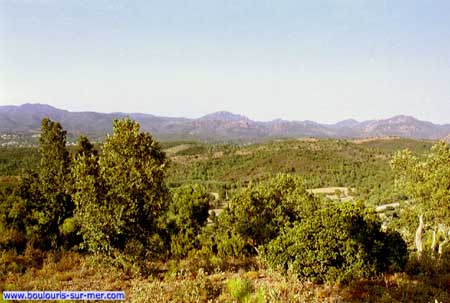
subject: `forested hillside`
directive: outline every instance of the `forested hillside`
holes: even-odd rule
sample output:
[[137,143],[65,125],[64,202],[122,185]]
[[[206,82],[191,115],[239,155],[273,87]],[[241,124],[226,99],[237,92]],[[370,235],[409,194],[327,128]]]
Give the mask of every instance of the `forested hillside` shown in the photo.
[[445,143],[395,138],[355,140],[318,139],[286,139],[254,144],[208,144],[190,141],[159,143],[148,133],[142,132],[138,123],[129,119],[115,120],[112,134],[99,145],[82,136],[75,147],[67,147],[67,133],[59,122],[43,119],[38,148],[0,148],[0,290],[36,290],[84,289],[125,290],[128,302],[450,302],[450,273],[448,204],[450,200],[450,147]]

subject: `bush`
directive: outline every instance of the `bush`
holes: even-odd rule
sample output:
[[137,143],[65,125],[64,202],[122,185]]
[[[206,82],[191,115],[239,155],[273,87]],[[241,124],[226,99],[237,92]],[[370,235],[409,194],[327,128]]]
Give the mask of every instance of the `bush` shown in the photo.
[[14,250],[17,252],[21,252],[24,250],[26,243],[26,239],[24,235],[15,229],[11,228],[7,229],[4,229],[1,225],[0,227],[0,250]]
[[315,215],[305,219],[291,227],[284,229],[280,236],[262,248],[262,258],[271,267],[279,267],[286,271],[290,271],[308,280],[315,282],[333,282],[337,281],[346,282],[354,279],[373,276],[379,273],[388,271],[392,267],[396,269],[402,269],[405,265],[407,258],[406,244],[397,233],[387,233],[380,231],[380,224],[372,218],[365,217],[362,207],[351,204],[342,204],[338,205],[332,205],[319,211]]
[[251,281],[247,279],[237,278],[232,278],[234,279],[229,279],[226,284],[228,292],[230,293],[231,297],[239,302],[248,302],[253,291],[253,286]]
[[321,207],[321,200],[315,197],[307,191],[304,181],[301,177],[281,174],[271,180],[254,185],[250,184],[248,187],[232,197],[229,203],[229,207],[219,216],[219,227],[218,232],[223,234],[215,237],[236,242],[232,240],[239,237],[245,243],[253,247],[253,253],[257,253],[257,247],[267,243],[278,236],[279,232],[286,226],[289,226],[305,217],[309,216]]
[[194,249],[196,245],[196,235],[191,227],[180,231],[177,233],[172,234],[171,238],[170,247],[170,251],[172,256],[176,258],[180,258],[186,256],[190,250]]
[[239,234],[231,230],[229,226],[222,222],[218,221],[214,224],[210,225],[203,229],[201,234],[199,236],[200,245],[202,254],[209,256],[216,255],[223,257],[227,256],[232,257],[248,256],[253,255],[255,251],[253,247],[247,243],[247,240]]
[[171,252],[174,257],[184,257],[192,249],[197,247],[197,237],[201,229],[207,222],[209,214],[210,203],[212,202],[213,196],[207,192],[204,187],[196,184],[192,185],[185,185],[175,189],[171,193],[172,200],[169,208],[168,219],[168,223],[171,235]]

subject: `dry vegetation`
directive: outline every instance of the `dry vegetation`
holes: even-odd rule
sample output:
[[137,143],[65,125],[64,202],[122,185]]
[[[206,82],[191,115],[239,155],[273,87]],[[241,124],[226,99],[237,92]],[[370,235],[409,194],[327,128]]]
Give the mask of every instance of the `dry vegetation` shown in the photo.
[[113,264],[106,258],[82,255],[74,252],[56,253],[45,253],[28,249],[24,256],[18,257],[3,253],[1,261],[0,290],[115,290],[126,291],[126,302],[281,302],[426,302],[450,302],[450,275],[437,275],[431,277],[409,275],[405,273],[384,275],[372,280],[360,280],[347,285],[315,284],[300,280],[292,274],[286,275],[263,268],[256,259],[246,260],[233,258],[197,261],[197,258],[148,264],[153,271],[149,276],[138,273],[131,264]]

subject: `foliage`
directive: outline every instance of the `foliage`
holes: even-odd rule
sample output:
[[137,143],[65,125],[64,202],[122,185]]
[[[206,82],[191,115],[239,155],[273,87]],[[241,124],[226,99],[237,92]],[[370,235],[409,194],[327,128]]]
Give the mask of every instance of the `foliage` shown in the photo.
[[169,209],[169,215],[174,222],[174,223],[180,230],[192,228],[196,234],[198,233],[202,227],[206,224],[209,213],[209,207],[214,197],[209,193],[206,190],[203,186],[196,184],[184,185],[171,191],[172,200]]
[[95,149],[94,145],[90,142],[88,138],[84,136],[80,136],[75,151],[74,158],[84,155],[88,156],[91,155],[97,156],[99,152]]
[[139,255],[143,255],[155,245],[159,247],[162,242],[158,234],[160,218],[168,205],[167,192],[164,182],[164,172],[167,164],[165,156],[158,143],[147,133],[139,133],[139,124],[128,119],[114,121],[114,132],[112,136],[108,136],[102,148],[99,156],[93,153],[89,154],[84,153],[78,156],[73,171],[75,182],[76,193],[74,197],[76,205],[76,214],[81,226],[85,246],[91,251],[96,252],[104,251],[110,253],[112,248],[127,249]]
[[283,227],[289,226],[303,217],[309,215],[320,207],[320,199],[315,197],[307,191],[303,179],[297,176],[285,175],[281,174],[271,180],[254,185],[252,184],[231,198],[229,205],[219,220],[219,224],[233,234],[238,235],[255,248],[270,241],[275,238]]
[[59,226],[63,224],[66,219],[73,216],[73,210],[74,206],[70,196],[67,191],[69,186],[69,176],[70,162],[69,153],[66,147],[66,133],[58,122],[54,122],[48,119],[43,119],[41,126],[41,135],[39,139],[41,159],[39,169],[39,190],[41,197],[35,200],[28,200],[29,207],[33,213],[33,217],[37,222],[35,231],[44,237],[50,238],[52,247],[56,247],[62,244],[63,238],[59,230]]
[[422,211],[427,211],[432,218],[444,223],[449,220],[449,209],[448,201],[450,201],[450,148],[445,142],[441,142],[433,146],[431,152],[425,160],[421,161],[416,157],[414,157],[408,149],[397,153],[392,162],[392,166],[396,174],[398,186],[402,186],[405,190],[408,196],[413,199],[420,206]]
[[[213,191],[217,191],[219,186],[238,187],[246,186],[249,181],[256,181],[267,180],[279,173],[297,174],[303,176],[307,187],[311,188],[335,186],[345,186],[358,189],[351,194],[357,198],[375,205],[395,202],[403,196],[393,186],[394,177],[389,166],[389,161],[395,152],[404,148],[410,148],[414,154],[420,156],[427,152],[432,143],[425,141],[420,141],[400,138],[387,140],[379,139],[357,142],[330,139],[294,140],[290,139],[247,145],[204,145],[204,150],[196,149],[196,144],[190,144],[191,149],[184,149],[174,154],[172,164],[168,171],[168,178],[169,184],[182,184],[186,182],[198,182],[203,184]],[[187,151],[195,148],[196,153],[186,155]],[[187,145],[183,141],[178,144]]]
[[351,204],[342,204],[340,205],[331,205],[316,212],[314,216],[310,216],[297,223],[292,227],[288,227],[283,230],[279,237],[264,246],[262,257],[271,267],[279,267],[297,274],[301,277],[317,282],[349,281],[355,279],[373,276],[381,272],[385,272],[392,266],[401,271],[406,263],[407,255],[406,243],[395,233],[387,233],[380,231],[380,224],[373,219],[366,218],[362,207]]
[[56,248],[65,244],[67,240],[65,236],[60,230],[65,220],[72,217],[74,206],[69,193],[70,183],[69,173],[70,159],[66,146],[66,133],[59,123],[44,118],[41,127],[41,135],[39,141],[39,152],[41,157],[38,170],[39,174],[27,174],[22,178],[12,194],[3,202],[0,211],[2,213],[1,222],[6,228],[12,228],[18,233],[26,236],[26,239],[36,246],[44,248]]
[[[420,159],[416,157],[407,149],[397,153],[391,163],[393,169],[396,175],[396,185],[402,188],[409,199],[408,204],[408,208],[404,211],[401,224],[407,229],[410,225],[416,227],[418,215],[424,215],[425,220],[437,237],[437,241],[441,244],[440,252],[442,252],[443,246],[447,245],[450,239],[450,209],[449,205],[450,197],[450,146],[444,142],[440,142],[433,146],[428,156],[424,159]],[[438,245],[431,244],[431,253],[438,249]],[[412,237],[413,232],[410,229],[408,234]],[[439,242],[439,237],[444,238]]]
[[[443,145],[434,149],[429,157],[422,156],[432,143],[403,139],[357,142],[338,140],[285,140],[249,145],[214,145],[190,142],[165,143],[172,160],[169,167],[161,146],[148,135],[140,133],[137,123],[127,120],[116,121],[113,134],[100,149],[81,136],[77,147],[70,150],[63,144],[65,133],[56,123],[48,120],[39,152],[47,154],[40,164],[38,149],[14,148],[0,149],[0,290],[66,289],[77,290],[88,285],[96,285],[96,289],[124,290],[130,302],[369,302],[447,302],[449,296],[448,253],[439,258],[426,256],[419,262],[412,256],[403,274],[385,273],[401,270],[406,262],[406,247],[399,233],[381,230],[375,214],[368,214],[362,206],[327,202],[310,194],[306,188],[341,185],[353,189],[350,194],[367,205],[403,201],[402,208],[394,210],[402,219],[395,221],[400,232],[417,222],[416,213],[424,212],[427,222],[445,223],[447,192],[444,186],[448,179],[448,151]],[[389,159],[394,152],[405,147],[412,150],[401,168],[395,170],[398,187],[393,186],[394,174],[389,167]],[[60,208],[43,210],[66,197],[75,202],[73,211],[59,203]],[[210,204],[218,208],[216,217],[206,224]],[[47,220],[54,221],[52,231],[44,234]],[[52,243],[54,249],[42,251],[35,247],[47,248],[43,243]],[[303,279],[330,282],[324,285],[313,284]],[[177,185],[169,192],[164,184]],[[336,281],[350,281],[348,285],[335,284]],[[211,193],[218,193],[219,199],[213,201]],[[260,269],[261,261],[270,269]],[[445,236],[438,234],[438,240],[443,241]],[[88,250],[77,250],[80,245]],[[429,236],[424,243],[431,244]],[[413,222],[404,220],[412,216]]]
[[179,257],[187,256],[188,251],[196,247],[196,239],[202,228],[207,222],[210,205],[213,199],[213,196],[207,192],[203,186],[196,184],[191,185],[184,185],[178,188],[172,190],[171,195],[172,199],[169,208],[168,219],[171,229],[171,251],[174,256]]
[[250,300],[250,296],[254,289],[252,284],[250,280],[246,279],[239,278],[235,278],[233,279],[229,279],[226,284],[227,288],[228,291],[233,299],[240,303],[243,302],[249,302]]
[[18,147],[10,148],[0,147],[0,176],[18,176],[23,174],[28,171],[35,171],[38,169],[39,159],[39,150],[36,148],[28,147],[24,147],[20,148]]
[[220,257],[227,257],[225,256],[234,257],[247,256],[255,254],[255,248],[248,244],[246,238],[232,230],[232,227],[227,225],[223,221],[219,220],[214,225],[208,226],[204,229],[200,235],[201,252],[207,257],[213,255],[217,255]]

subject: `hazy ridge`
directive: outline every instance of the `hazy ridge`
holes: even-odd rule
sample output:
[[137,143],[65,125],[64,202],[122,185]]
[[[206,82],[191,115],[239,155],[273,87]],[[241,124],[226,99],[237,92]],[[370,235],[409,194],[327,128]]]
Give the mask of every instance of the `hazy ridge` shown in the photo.
[[395,136],[408,138],[437,140],[450,138],[450,124],[441,125],[419,120],[413,117],[401,115],[379,120],[357,121],[353,119],[344,120],[333,124],[323,124],[312,121],[290,121],[279,119],[265,122],[252,120],[244,116],[223,111],[212,113],[196,119],[172,117],[163,117],[141,113],[110,113],[88,112],[73,112],[57,108],[44,104],[31,104],[27,103],[19,106],[0,106],[0,133],[38,133],[40,129],[40,121],[45,117],[61,122],[63,126],[71,134],[75,135],[84,134],[102,137],[111,130],[113,119],[118,118],[129,117],[139,122],[143,130],[151,132],[155,137],[164,140],[190,140],[223,141],[231,140],[252,141],[274,138],[292,137],[355,138]]

